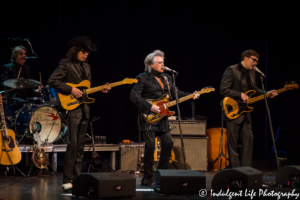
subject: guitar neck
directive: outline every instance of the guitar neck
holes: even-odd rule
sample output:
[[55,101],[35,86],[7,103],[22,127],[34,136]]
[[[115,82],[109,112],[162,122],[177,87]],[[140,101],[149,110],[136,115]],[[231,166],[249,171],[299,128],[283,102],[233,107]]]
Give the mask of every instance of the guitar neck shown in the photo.
[[40,139],[39,134],[36,130],[35,133],[36,133],[37,145],[39,150],[41,148],[40,143]]
[[[7,133],[6,124],[4,111],[3,107],[3,103],[1,100],[0,104],[0,108],[1,122],[0,129],[2,129],[3,136],[6,138],[8,137]],[[2,101],[2,96],[1,99]],[[1,134],[0,136],[1,138]]]
[[[193,98],[194,94],[189,94],[191,95],[188,95],[184,97],[178,99],[178,103],[181,103],[192,98]],[[176,105],[176,100],[170,102],[166,105],[169,107]],[[200,91],[196,93],[200,94],[203,92]]]
[[92,88],[87,89],[86,92],[88,94],[94,93],[99,91],[103,91],[101,90],[105,89],[103,88],[108,86],[112,88],[113,87],[119,86],[124,84],[124,82],[122,81],[118,81],[120,82],[116,82],[106,85],[104,85]]
[[[264,95],[262,95],[264,94],[260,95],[256,97],[250,98],[249,103],[250,104],[258,101],[264,99]],[[285,88],[282,88],[276,91],[279,93],[283,93],[281,92],[287,91]],[[267,96],[266,97],[268,98],[269,97],[273,95],[270,93],[265,95]]]

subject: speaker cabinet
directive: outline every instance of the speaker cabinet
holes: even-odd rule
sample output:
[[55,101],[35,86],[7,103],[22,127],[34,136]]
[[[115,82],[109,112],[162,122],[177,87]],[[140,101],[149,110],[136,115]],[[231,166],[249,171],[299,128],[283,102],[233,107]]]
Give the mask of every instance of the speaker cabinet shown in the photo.
[[155,184],[154,188],[154,192],[162,194],[198,194],[200,189],[205,189],[206,187],[206,176],[202,173],[198,171],[190,170],[175,170],[157,169],[155,172],[153,180]]
[[145,145],[144,143],[124,144],[122,143],[120,146],[120,164],[119,169],[123,171],[131,171],[129,170],[135,171],[139,170],[142,171],[143,169],[143,157],[144,153]]
[[285,185],[285,186],[294,184],[295,185],[299,185],[300,183],[300,168],[299,164],[298,166],[289,165],[291,166],[285,166],[280,169],[276,175],[275,181],[276,183],[276,185]]
[[263,176],[262,172],[251,167],[237,167],[239,168],[228,169],[224,169],[220,171],[213,177],[211,185],[211,189],[218,191],[222,189],[223,191],[229,189],[234,191],[235,190],[246,190],[244,189],[253,190],[257,190],[262,187]]
[[[182,129],[182,133],[183,135],[194,136],[206,136],[206,120],[181,120]],[[169,124],[171,128],[175,128],[171,130],[171,134],[174,135],[180,135],[179,122],[178,120],[169,120]]]
[[[207,171],[208,159],[208,137],[183,137],[184,149],[185,147],[186,165],[188,170],[202,170]],[[180,137],[173,137],[174,144],[173,145],[173,149],[175,156],[175,160],[178,161],[173,164],[170,164],[169,169],[176,169],[176,167],[179,169],[185,169],[184,162],[181,145],[181,141]]]
[[132,175],[131,175],[126,172],[102,172],[98,173],[81,173],[73,182],[72,195],[75,195],[76,197],[81,196],[96,198],[101,198],[124,197],[132,197],[136,195],[136,178]]

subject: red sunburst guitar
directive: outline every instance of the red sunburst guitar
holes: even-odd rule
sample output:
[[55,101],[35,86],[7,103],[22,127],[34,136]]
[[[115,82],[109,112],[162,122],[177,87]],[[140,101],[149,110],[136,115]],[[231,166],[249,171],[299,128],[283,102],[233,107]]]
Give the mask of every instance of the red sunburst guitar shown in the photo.
[[[149,125],[153,125],[159,122],[162,118],[166,116],[170,116],[175,114],[175,112],[169,110],[168,108],[172,106],[176,105],[176,100],[170,102],[168,101],[169,95],[166,94],[156,100],[150,100],[152,99],[146,100],[147,102],[157,106],[160,107],[161,112],[159,113],[152,113],[152,112],[149,114],[142,113],[142,115],[144,119]],[[197,93],[201,95],[202,94],[211,92],[215,90],[214,88],[206,87],[208,88],[204,88],[197,92]],[[193,98],[193,96],[195,95],[192,94],[188,95],[177,100],[180,103],[189,99]]]
[[10,129],[6,129],[6,124],[2,98],[1,93],[0,96],[0,105],[1,121],[0,130],[1,128],[0,141],[0,164],[3,165],[13,165],[18,164],[21,160],[22,156],[20,151],[15,141],[15,135],[14,131]]

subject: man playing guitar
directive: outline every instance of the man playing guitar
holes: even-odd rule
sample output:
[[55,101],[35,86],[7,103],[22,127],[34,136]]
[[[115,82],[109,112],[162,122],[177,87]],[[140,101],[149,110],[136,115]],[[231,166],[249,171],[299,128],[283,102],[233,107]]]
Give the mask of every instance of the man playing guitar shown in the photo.
[[[258,64],[259,54],[253,50],[245,50],[242,54],[240,63],[227,67],[223,75],[221,82],[220,89],[220,94],[224,97],[222,98],[228,97],[239,100],[246,104],[249,103],[249,97],[244,93],[251,89],[255,90],[258,95],[263,94],[263,91],[256,86],[256,72],[252,69]],[[243,166],[251,166],[252,164],[253,136],[252,131],[251,116],[249,111],[245,113],[241,114],[238,118],[230,120],[225,117],[227,128],[228,145],[229,161],[229,165],[233,168]],[[237,147],[238,139],[240,139],[241,145],[241,159],[239,159],[239,155]],[[277,90],[273,90],[268,92],[272,98],[278,95]]]
[[[171,101],[175,99],[175,89],[172,83],[172,77],[164,73],[164,53],[158,49],[146,56],[144,63],[145,65],[145,72],[137,76],[138,82],[134,86],[131,92],[130,98],[134,105],[136,105],[139,109],[139,129],[143,132],[143,136],[145,141],[144,166],[144,176],[141,185],[147,186],[151,186],[152,182],[153,172],[152,168],[154,159],[153,157],[155,146],[155,137],[159,136],[161,140],[161,151],[160,158],[157,169],[168,169],[169,161],[173,144],[167,117],[162,118],[159,122],[154,125],[147,124],[144,120],[141,113],[149,114],[150,113],[161,113],[159,106],[153,105],[145,99],[158,99],[166,93]],[[184,95],[191,94],[179,91],[179,97],[186,96]],[[193,98],[195,99],[199,97],[199,95],[196,91]]]

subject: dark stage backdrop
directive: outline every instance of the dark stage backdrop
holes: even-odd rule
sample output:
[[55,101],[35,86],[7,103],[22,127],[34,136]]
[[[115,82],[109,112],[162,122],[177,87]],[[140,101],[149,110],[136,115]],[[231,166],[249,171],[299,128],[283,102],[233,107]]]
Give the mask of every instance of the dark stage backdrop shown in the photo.
[[[232,7],[227,4],[221,5],[207,6],[197,1],[87,1],[25,1],[18,3],[10,1],[1,2],[1,44],[0,48],[1,54],[0,61],[1,65],[9,62],[10,50],[12,46],[25,45],[31,55],[27,42],[16,41],[12,42],[6,39],[14,37],[29,38],[34,50],[38,55],[38,59],[26,61],[31,69],[31,78],[38,80],[38,72],[42,72],[43,86],[57,66],[60,59],[65,57],[67,40],[77,36],[90,36],[98,47],[98,51],[92,53],[89,57],[89,62],[92,68],[92,86],[102,85],[108,82],[120,81],[126,77],[133,78],[144,71],[143,61],[146,55],[154,50],[159,49],[165,52],[165,65],[179,72],[177,79],[177,85],[181,91],[193,92],[207,86],[213,86],[217,91],[202,96],[196,102],[196,115],[208,117],[208,128],[221,126],[219,85],[223,72],[227,66],[240,62],[240,54],[247,49],[255,49],[261,56],[259,67],[268,77],[265,83],[267,89],[278,89],[283,87],[286,81],[299,81],[299,62],[298,37],[292,38],[296,32],[295,24],[297,17],[291,6],[289,12],[282,6],[280,13],[274,8],[257,6],[240,9]],[[137,119],[137,108],[130,102],[129,97],[133,85],[125,85],[111,89],[110,93],[101,98],[95,94],[96,102],[91,105],[91,117],[102,117],[94,126],[94,132],[98,135],[103,135],[107,136],[108,143],[118,143],[123,139],[138,140]],[[273,100],[269,100],[269,104],[275,133],[279,127],[290,127],[288,134],[290,152],[299,152],[299,130],[295,128],[299,120],[299,90],[294,90],[281,95]],[[253,129],[255,141],[254,157],[262,157],[266,152],[270,152],[272,146],[267,122],[264,101],[254,104],[253,121]],[[191,106],[189,101],[180,105],[182,117],[191,117]],[[257,79],[259,88],[262,82]]]

